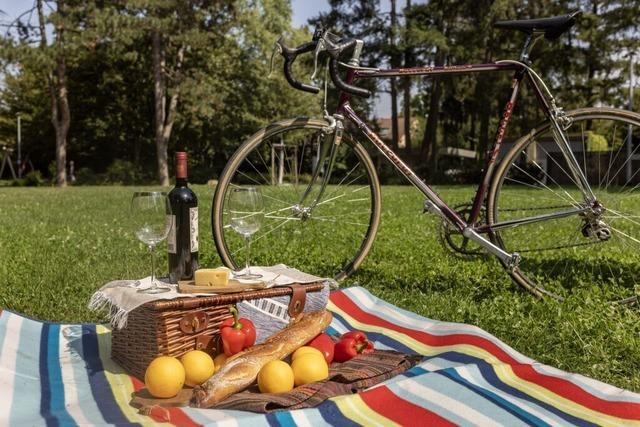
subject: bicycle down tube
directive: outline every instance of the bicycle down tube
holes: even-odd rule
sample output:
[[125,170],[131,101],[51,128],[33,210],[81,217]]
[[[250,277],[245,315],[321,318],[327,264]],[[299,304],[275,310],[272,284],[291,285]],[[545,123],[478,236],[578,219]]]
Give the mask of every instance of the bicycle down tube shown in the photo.
[[478,243],[491,253],[496,256],[507,265],[515,268],[519,260],[519,254],[510,254],[479,234],[471,227],[453,210],[423,181],[417,176],[413,170],[400,159],[380,138],[380,137],[359,118],[348,102],[341,107],[347,118],[357,125],[365,135],[392,164],[419,190],[437,207],[440,215],[455,224],[462,232],[464,236]]

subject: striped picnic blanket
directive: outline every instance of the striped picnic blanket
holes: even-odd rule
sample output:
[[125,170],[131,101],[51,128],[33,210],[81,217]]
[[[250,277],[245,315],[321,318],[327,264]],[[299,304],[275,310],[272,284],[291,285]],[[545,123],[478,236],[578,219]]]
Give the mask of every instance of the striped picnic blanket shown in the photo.
[[331,293],[329,308],[335,314],[330,333],[341,333],[349,329],[363,329],[378,347],[425,355],[423,362],[401,375],[359,394],[333,398],[314,408],[265,415],[238,411],[183,408],[158,409],[149,416],[140,415],[129,404],[133,392],[144,386],[140,381],[127,375],[110,358],[110,330],[107,326],[89,324],[71,325],[38,322],[4,310],[0,316],[0,424],[16,426],[39,425],[99,425],[103,424],[174,425],[250,425],[254,427],[273,425],[319,425],[323,424],[354,425],[570,425],[640,425],[640,396],[582,376],[568,373],[538,363],[522,355],[486,332],[473,326],[433,321],[396,307],[373,296],[363,288],[355,287]]

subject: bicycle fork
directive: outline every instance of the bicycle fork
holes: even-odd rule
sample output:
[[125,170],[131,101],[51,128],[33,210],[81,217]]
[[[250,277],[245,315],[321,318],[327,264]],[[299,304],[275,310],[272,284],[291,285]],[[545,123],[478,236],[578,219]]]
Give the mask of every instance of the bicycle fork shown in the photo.
[[[318,204],[322,198],[324,194],[333,170],[337,149],[342,141],[344,126],[344,117],[338,113],[332,116],[326,115],[325,117],[329,122],[328,126],[322,130],[323,136],[320,143],[318,159],[310,181],[298,204],[294,205],[292,209],[294,214],[303,220],[310,218],[313,210]],[[313,187],[319,178],[320,174],[324,169],[324,172],[318,193],[315,197],[313,201],[309,206],[305,206],[305,202],[311,193]]]

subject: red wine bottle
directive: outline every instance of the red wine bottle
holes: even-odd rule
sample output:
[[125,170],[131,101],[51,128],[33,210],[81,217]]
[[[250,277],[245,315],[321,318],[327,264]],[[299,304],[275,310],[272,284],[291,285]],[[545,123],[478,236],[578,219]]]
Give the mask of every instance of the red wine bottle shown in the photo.
[[188,187],[187,178],[187,152],[176,152],[175,157],[176,184],[168,196],[172,211],[171,226],[167,241],[170,281],[175,284],[179,280],[191,280],[198,266],[198,202],[195,193]]

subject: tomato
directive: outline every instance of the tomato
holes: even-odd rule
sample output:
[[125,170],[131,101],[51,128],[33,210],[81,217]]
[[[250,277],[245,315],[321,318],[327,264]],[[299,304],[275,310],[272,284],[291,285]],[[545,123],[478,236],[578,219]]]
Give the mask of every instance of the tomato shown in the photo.
[[331,364],[334,358],[334,350],[335,344],[329,335],[325,333],[321,333],[308,343],[306,344],[319,350],[323,355],[327,364]]

